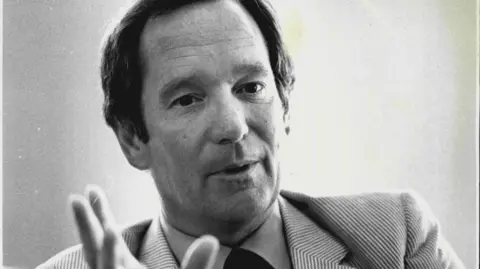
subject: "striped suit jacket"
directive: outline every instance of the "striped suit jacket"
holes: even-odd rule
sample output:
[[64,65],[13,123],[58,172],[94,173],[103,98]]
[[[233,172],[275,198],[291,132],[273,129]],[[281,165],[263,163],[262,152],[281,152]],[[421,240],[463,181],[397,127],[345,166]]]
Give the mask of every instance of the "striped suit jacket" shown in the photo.
[[[292,268],[299,269],[321,268],[328,269],[345,269],[349,268],[380,269],[406,268],[411,269],[464,268],[462,263],[441,236],[438,225],[421,199],[409,193],[378,193],[344,196],[313,198],[295,192],[282,191],[279,199],[280,207]],[[155,244],[143,244],[143,240],[152,220],[139,223],[124,230],[123,236],[131,252],[150,269],[177,269],[178,265],[161,230],[155,237]],[[60,253],[41,265],[36,269],[88,269],[83,257],[81,246],[77,245]]]

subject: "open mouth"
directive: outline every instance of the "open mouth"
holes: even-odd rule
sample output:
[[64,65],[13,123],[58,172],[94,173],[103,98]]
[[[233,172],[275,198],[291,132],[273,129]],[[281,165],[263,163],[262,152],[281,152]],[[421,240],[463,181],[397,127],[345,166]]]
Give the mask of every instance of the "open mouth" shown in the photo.
[[223,171],[228,174],[232,174],[241,173],[246,171],[250,168],[252,164],[247,164],[245,165],[239,166],[227,168]]

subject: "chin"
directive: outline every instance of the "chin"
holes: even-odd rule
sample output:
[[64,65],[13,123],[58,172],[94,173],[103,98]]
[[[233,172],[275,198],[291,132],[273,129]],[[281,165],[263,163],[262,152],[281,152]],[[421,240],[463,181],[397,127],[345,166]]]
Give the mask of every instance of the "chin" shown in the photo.
[[243,192],[235,194],[235,195],[229,198],[229,201],[220,202],[215,205],[215,210],[219,219],[229,222],[240,223],[250,222],[254,219],[260,218],[268,212],[279,193],[270,191],[260,193],[255,189],[250,189]]

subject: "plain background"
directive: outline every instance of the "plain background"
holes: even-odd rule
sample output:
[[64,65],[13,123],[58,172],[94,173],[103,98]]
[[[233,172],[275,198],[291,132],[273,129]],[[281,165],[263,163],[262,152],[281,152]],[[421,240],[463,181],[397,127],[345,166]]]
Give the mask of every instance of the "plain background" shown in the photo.
[[[443,233],[468,268],[475,268],[476,246],[475,104],[476,15],[477,11],[475,0],[424,0],[420,1],[368,0],[333,0],[299,1],[296,7],[277,1],[289,44],[297,65],[298,82],[292,101],[292,130],[285,157],[283,187],[316,195],[332,195],[359,192],[413,189],[424,198],[440,221]],[[128,1],[18,0],[4,0],[3,169],[3,248],[5,265],[31,268],[63,249],[78,242],[67,200],[70,192],[82,193],[86,184],[95,183],[106,189],[119,223],[131,223],[149,216],[158,210],[158,197],[148,174],[136,171],[126,162],[112,132],[104,124],[101,113],[102,94],[99,82],[98,61],[100,41],[108,23]]]

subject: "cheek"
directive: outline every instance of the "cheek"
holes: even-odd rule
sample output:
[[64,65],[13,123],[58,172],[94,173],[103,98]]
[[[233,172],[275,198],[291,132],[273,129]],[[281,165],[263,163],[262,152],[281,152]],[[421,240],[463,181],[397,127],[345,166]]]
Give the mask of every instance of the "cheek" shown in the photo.
[[151,172],[154,178],[157,185],[161,191],[165,190],[169,191],[175,188],[172,183],[174,178],[175,166],[174,168],[175,161],[173,157],[168,154],[169,150],[165,148],[165,144],[151,136],[150,138],[151,142],[150,152],[152,159]]
[[[198,136],[192,128],[185,127],[183,128],[175,129],[171,128],[150,138],[155,141],[152,149],[154,157],[154,166],[156,166],[159,173],[164,173],[157,175],[160,177],[168,175],[173,184],[178,185],[182,185],[182,181],[195,181],[193,179],[197,173],[198,169],[198,144],[199,146]],[[188,184],[192,185],[195,183],[190,183]]]
[[169,206],[181,204],[185,205],[191,202],[192,197],[195,197],[196,190],[199,189],[198,180],[195,180],[195,164],[191,162],[191,158],[188,153],[186,143],[182,143],[183,138],[179,135],[179,139],[174,139],[160,143],[157,142],[151,149],[152,151],[153,163],[151,172],[160,195]]
[[272,150],[277,148],[281,137],[285,127],[283,119],[283,109],[280,102],[279,98],[276,98],[272,103],[259,107],[255,113],[254,118],[258,124],[258,128],[262,130],[261,132],[262,139],[266,141],[272,148]]
[[184,171],[191,163],[192,152],[191,141],[187,135],[182,133],[176,133],[172,134],[163,134],[161,139],[157,136],[151,138],[152,142],[152,146],[151,148],[154,161],[153,165],[162,170],[170,175],[175,176],[180,172]]

